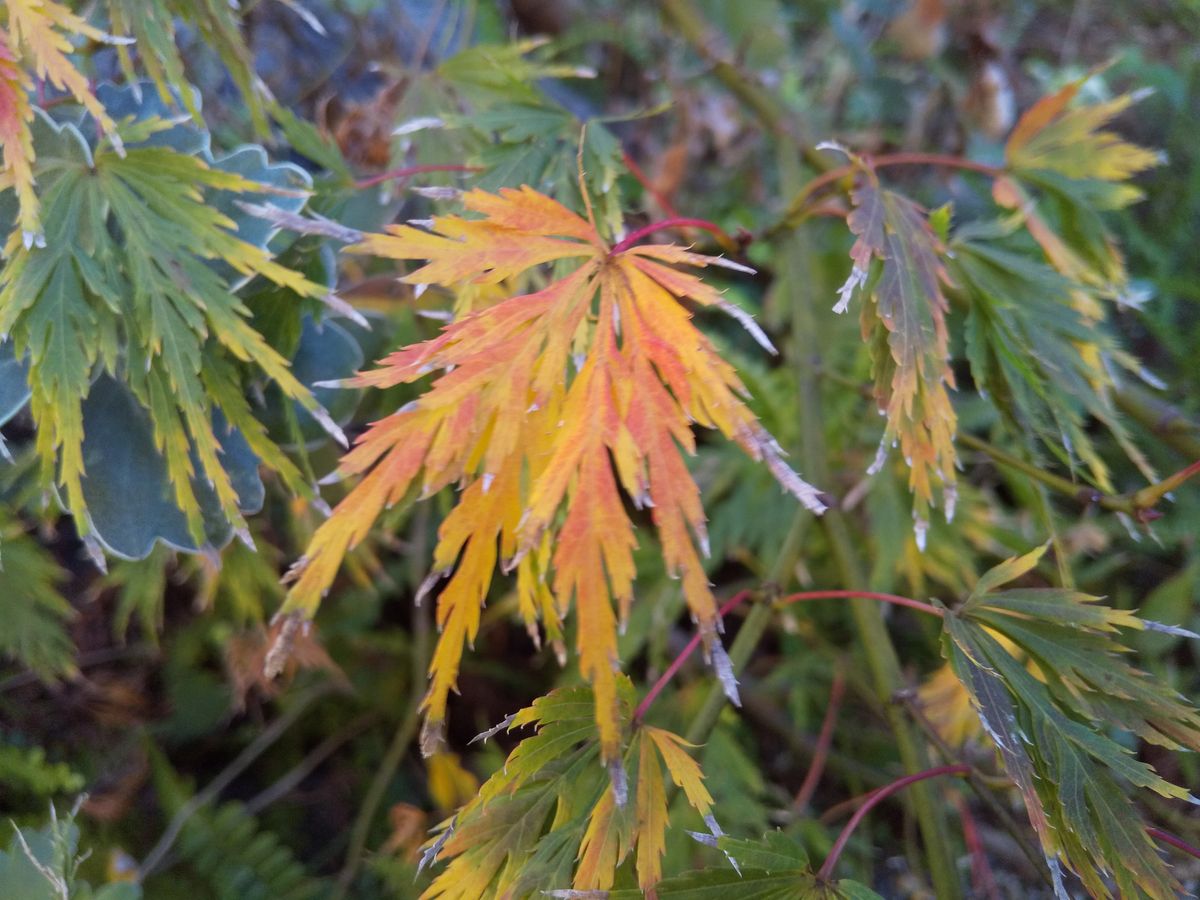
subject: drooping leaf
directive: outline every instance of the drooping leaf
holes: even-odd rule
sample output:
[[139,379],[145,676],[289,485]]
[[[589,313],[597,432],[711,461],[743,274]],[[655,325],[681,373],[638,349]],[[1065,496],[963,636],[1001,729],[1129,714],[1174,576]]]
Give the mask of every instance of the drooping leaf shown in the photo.
[[1173,897],[1178,887],[1148,836],[1127,789],[1148,788],[1166,797],[1198,802],[1185,789],[1166,781],[1113,736],[1120,731],[1171,749],[1200,749],[1200,712],[1169,688],[1125,661],[1117,636],[1121,629],[1143,629],[1148,624],[1130,612],[1101,606],[1096,598],[1065,589],[1037,588],[996,589],[1032,569],[1045,547],[985,572],[969,598],[945,616],[944,651],[1021,794],[1062,896],[1067,896],[1059,870],[1059,860],[1076,873],[1094,896],[1109,897],[1109,877],[1123,896]]
[[32,166],[35,158],[30,125],[33,118],[33,110],[28,98],[28,92],[32,86],[30,77],[20,66],[8,44],[8,37],[0,30],[0,150],[3,154],[3,167],[0,171],[0,177],[12,184],[17,195],[19,206],[18,226],[25,240],[31,242],[41,234],[41,227]]
[[[661,858],[669,822],[664,770],[683,790],[691,806],[708,822],[714,840],[722,839],[698,765],[686,752],[687,745],[672,733],[643,726],[636,728],[618,765],[621,775],[607,780],[595,762],[600,756],[600,732],[594,717],[594,691],[589,686],[555,690],[507,719],[492,732],[532,726],[537,730],[515,747],[504,764],[429,845],[427,852],[450,860],[424,896],[459,900],[527,895],[533,890],[604,891],[612,889],[616,870],[632,853],[641,887],[651,897],[662,875]],[[632,684],[622,675],[618,679],[621,731],[627,730],[634,702]]]
[[973,240],[963,236],[952,243],[951,273],[969,306],[965,329],[967,355],[975,385],[989,397],[1018,434],[1036,436],[1048,450],[1070,466],[1081,460],[1091,479],[1101,490],[1112,491],[1109,469],[1088,430],[1091,418],[1104,422],[1121,438],[1126,437],[1105,387],[1108,377],[1099,361],[1116,352],[1111,337],[1079,310],[1075,296],[1080,287],[1044,265],[986,240]]
[[[719,430],[769,467],[784,487],[815,512],[824,509],[816,491],[788,469],[776,444],[741,402],[738,377],[690,323],[683,297],[706,306],[725,306],[720,293],[675,265],[702,267],[717,261],[669,245],[638,246],[614,252],[587,222],[552,200],[528,189],[464,195],[465,206],[485,218],[437,217],[429,233],[404,224],[368,238],[355,250],[427,262],[404,280],[455,287],[498,283],[549,261],[571,261],[574,270],[538,291],[512,297],[451,324],[435,339],[398,351],[352,381],[355,386],[389,387],[440,372],[422,398],[373,426],[342,461],[341,474],[365,476],[319,529],[298,569],[284,611],[312,615],[347,550],[362,540],[383,508],[402,500],[414,486],[425,496],[456,482],[465,486],[441,529],[432,569],[451,578],[438,598],[439,639],[425,703],[425,748],[436,749],[449,691],[455,686],[463,644],[473,640],[498,560],[517,570],[522,609],[531,625],[539,615],[552,632],[575,600],[581,671],[595,689],[603,758],[616,759],[616,624],[632,602],[634,529],[622,503],[621,489],[634,504],[650,508],[669,570],[682,578],[685,596],[708,641],[715,639],[715,605],[700,558],[706,547],[703,510],[680,450],[693,451],[692,422]],[[534,589],[546,580],[553,594]]]
[[[1035,104],[1016,125],[1006,147],[1007,175],[996,179],[992,193],[999,205],[1016,210],[1055,268],[1074,281],[1097,288],[1118,300],[1127,297],[1127,277],[1121,254],[1100,219],[1100,211],[1120,208],[1142,197],[1140,191],[1126,182],[1133,176],[1161,162],[1161,155],[1128,142],[1103,127],[1138,98],[1130,93],[1106,102],[1089,105],[1074,102],[1090,76],[1075,81]],[[1091,312],[1083,299],[1080,307]]]
[[[936,486],[940,486],[947,517],[953,516],[957,456],[953,445],[957,419],[946,388],[955,387],[948,361],[947,301],[942,289],[947,277],[942,258],[943,249],[924,212],[912,201],[880,186],[873,172],[867,172],[852,194],[853,209],[847,222],[857,239],[851,250],[852,272],[840,291],[835,311],[844,312],[856,290],[870,286],[870,302],[863,302],[861,316],[862,335],[872,350],[876,403],[887,419],[877,466],[889,447],[897,444],[910,470],[909,484],[914,497],[914,521],[919,544],[923,545]],[[879,261],[877,279],[870,277],[874,259]]]

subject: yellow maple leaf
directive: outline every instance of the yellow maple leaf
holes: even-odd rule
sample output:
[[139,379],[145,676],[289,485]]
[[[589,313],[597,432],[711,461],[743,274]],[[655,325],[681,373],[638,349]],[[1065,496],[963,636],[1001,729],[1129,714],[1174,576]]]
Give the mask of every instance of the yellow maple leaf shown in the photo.
[[0,186],[14,185],[19,201],[18,230],[26,247],[42,239],[32,167],[34,155],[29,127],[33,116],[27,93],[31,86],[29,72],[68,93],[90,113],[109,138],[118,153],[123,152],[123,146],[115,124],[93,93],[85,76],[67,58],[74,50],[69,37],[79,36],[106,43],[124,42],[88,24],[84,19],[54,0],[6,0],[7,26],[0,30],[0,147],[4,153],[4,164],[0,172]]
[[497,563],[517,569],[520,609],[531,627],[540,616],[553,639],[573,600],[578,615],[577,646],[581,671],[595,689],[597,721],[604,760],[615,760],[620,744],[616,690],[618,617],[625,617],[633,598],[635,533],[621,496],[650,511],[669,571],[680,576],[689,607],[711,646],[718,647],[716,605],[701,564],[708,543],[700,497],[681,454],[694,451],[693,423],[719,430],[769,467],[785,488],[816,513],[824,509],[819,493],[787,467],[779,447],[742,402],[739,377],[691,322],[684,300],[744,315],[695,274],[678,269],[728,263],[669,245],[606,244],[590,222],[527,187],[463,195],[466,209],[483,217],[438,216],[427,231],[403,224],[366,238],[351,251],[426,262],[403,280],[454,288],[495,284],[551,261],[574,270],[534,292],[517,295],[457,320],[431,340],[397,351],[351,381],[357,387],[388,387],[435,377],[422,397],[372,426],[341,461],[342,476],[365,475],[320,528],[295,570],[284,613],[312,616],[348,550],[364,538],[381,511],[416,489],[423,497],[455,483],[463,487],[456,506],[441,526],[433,573],[450,576],[436,604],[441,636],[432,662],[422,746],[428,753],[438,748],[448,693],[455,687],[463,645],[474,640]]
[[19,203],[18,225],[24,235],[36,235],[40,230],[32,167],[35,159],[30,126],[34,113],[28,99],[28,91],[31,87],[31,80],[19,65],[8,43],[7,36],[0,30],[0,148],[3,152],[3,167],[0,171],[0,178],[14,187]]

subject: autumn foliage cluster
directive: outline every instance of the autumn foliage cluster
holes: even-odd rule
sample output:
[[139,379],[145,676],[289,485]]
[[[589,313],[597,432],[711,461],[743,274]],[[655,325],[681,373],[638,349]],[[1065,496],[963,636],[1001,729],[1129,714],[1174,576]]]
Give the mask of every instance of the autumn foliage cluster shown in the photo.
[[[1049,73],[1028,30],[950,4],[914,2],[887,13],[828,4],[822,20],[772,4],[741,13],[714,3],[598,4],[592,31],[513,4],[344,3],[9,0],[0,11],[0,419],[6,439],[0,482],[0,648],[12,671],[0,680],[0,782],[13,790],[14,839],[0,856],[0,890],[32,897],[643,897],[1108,896],[1170,898],[1194,885],[1198,710],[1194,707],[1199,447],[1193,397],[1155,393],[1180,357],[1169,336],[1180,305],[1155,312],[1146,233],[1165,156],[1139,143],[1138,65],[1087,59]],[[1033,2],[1021,8],[1046,28],[1076,28]],[[950,133],[930,113],[942,96],[955,98]],[[900,828],[870,814],[882,803],[905,810]],[[887,100],[900,86],[912,115],[902,124]],[[1164,262],[1153,274],[1187,302]],[[554,39],[512,37],[512,28],[552,31]],[[333,45],[341,62],[315,72]]]

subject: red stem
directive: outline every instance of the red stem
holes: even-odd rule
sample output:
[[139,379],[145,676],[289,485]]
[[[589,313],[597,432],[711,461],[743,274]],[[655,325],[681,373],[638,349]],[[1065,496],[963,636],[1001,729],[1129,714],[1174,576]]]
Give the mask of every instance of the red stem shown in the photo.
[[[701,641],[701,635],[698,631],[691,639],[681,652],[666,669],[647,693],[634,712],[633,719],[634,724],[641,722],[646,712],[652,703],[699,645]],[[727,615],[743,602],[750,597],[752,592],[748,590],[742,590],[732,597],[719,609],[718,616],[722,618]]]
[[661,208],[664,213],[671,217],[678,218],[679,214],[669,199],[662,192],[657,189],[637,163],[627,151],[623,151],[623,161],[626,166],[647,192],[651,195]]
[[839,667],[834,673],[828,704],[818,737],[811,764],[793,803],[793,810],[801,811],[807,808],[818,784],[826,762],[832,741],[833,733],[845,688],[845,675]]
[[967,803],[960,793],[955,792],[958,811],[963,830],[963,836],[971,857],[972,880],[976,894],[981,897],[987,897],[991,900],[999,900],[999,891],[980,838],[977,826]]
[[359,189],[365,189],[389,181],[397,179],[405,179],[418,174],[447,171],[460,172],[473,172],[482,171],[481,167],[453,164],[429,164],[412,166],[393,170],[359,180],[355,182],[354,186]]
[[[795,593],[777,600],[777,605],[787,605],[792,603],[823,599],[842,599],[861,598],[872,599],[910,608],[941,618],[943,611],[929,604],[899,595],[875,592],[842,590],[827,590]],[[641,721],[646,711],[665,686],[701,643],[701,635],[697,633],[657,680],[635,710],[633,720],[635,724]],[[748,598],[752,592],[744,590],[730,598],[718,613],[718,617],[724,617]],[[619,252],[620,244],[611,251]]]
[[785,605],[813,600],[828,599],[846,599],[861,598],[877,600],[913,609],[941,618],[944,616],[943,611],[929,604],[899,595],[875,592],[848,590],[823,590],[789,594],[776,602],[780,605]]
[[1176,836],[1159,828],[1150,826],[1146,828],[1147,833],[1152,837],[1200,860],[1200,849],[1192,846]]
[[675,228],[699,228],[710,232],[725,240],[730,240],[726,232],[717,225],[707,220],[682,217],[673,217],[649,224],[633,231],[611,249],[610,253],[614,255],[627,250],[649,235],[660,230]]
[[829,881],[839,858],[854,831],[867,813],[886,798],[912,784],[921,781],[945,775],[965,775],[970,773],[971,766],[963,764],[956,764],[937,767],[903,777],[873,792],[855,813],[840,833],[818,873],[818,881]]
[[[976,172],[998,178],[1005,173],[1003,168],[977,162],[959,156],[930,153],[894,153],[866,159],[867,165],[874,169],[906,165],[932,165]],[[822,188],[856,171],[858,166],[851,164],[832,169],[813,179],[803,188],[801,193],[793,203],[792,208],[797,209],[810,196]]]

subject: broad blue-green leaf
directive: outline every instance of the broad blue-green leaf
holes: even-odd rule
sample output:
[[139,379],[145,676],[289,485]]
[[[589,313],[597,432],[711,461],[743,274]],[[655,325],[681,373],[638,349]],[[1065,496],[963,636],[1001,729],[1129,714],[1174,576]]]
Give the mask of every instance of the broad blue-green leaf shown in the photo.
[[4,341],[0,346],[0,426],[9,421],[28,401],[31,393],[28,384],[28,368],[25,362],[16,356],[11,341]]
[[[155,445],[150,417],[127,387],[108,376],[100,376],[84,403],[84,462],[86,473],[83,484],[88,516],[97,538],[108,551],[123,558],[140,559],[149,554],[157,540],[192,553],[202,548],[191,538],[185,516],[175,503],[165,461]],[[258,511],[263,501],[264,489],[257,471],[258,461],[240,434],[225,427],[217,415],[214,425],[223,446],[222,459],[244,512]],[[197,480],[193,485],[200,502],[205,524],[206,546],[221,547],[231,538],[234,529],[222,514],[211,488]]]

